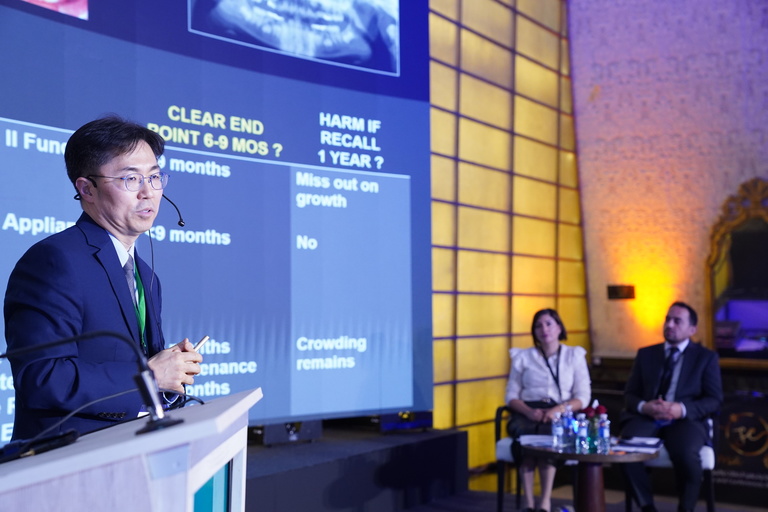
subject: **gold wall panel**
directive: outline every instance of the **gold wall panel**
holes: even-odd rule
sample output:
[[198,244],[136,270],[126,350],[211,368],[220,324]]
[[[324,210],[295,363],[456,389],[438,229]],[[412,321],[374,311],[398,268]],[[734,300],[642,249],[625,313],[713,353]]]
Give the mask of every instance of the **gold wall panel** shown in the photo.
[[509,8],[500,4],[495,0],[464,0],[462,3],[462,23],[467,27],[505,46],[510,48],[514,46],[514,36],[513,17]]
[[489,410],[493,413],[499,404],[498,397],[503,396],[506,386],[506,379],[495,379],[472,381],[459,383],[456,387],[456,413],[457,421],[462,424],[474,423],[479,422],[487,418]]
[[450,337],[455,336],[455,312],[456,314],[455,297],[451,294],[446,294],[434,293],[432,301],[433,307],[433,316],[432,320],[433,328],[433,336],[436,338]]
[[583,259],[583,245],[582,230],[580,226],[564,224],[560,224],[558,236],[559,240],[559,252],[561,257],[575,259]]
[[515,59],[515,91],[516,93],[556,108],[559,104],[560,98],[559,83],[560,79],[555,72],[532,61],[521,56]]
[[456,379],[455,341],[448,339],[437,339],[433,345],[433,378],[436,383],[451,381]]
[[433,199],[439,199],[454,202],[456,201],[456,162],[452,159],[432,154],[431,159],[431,194]]
[[462,338],[456,341],[457,367],[456,378],[460,380],[468,380],[482,378],[491,375],[506,376],[509,366],[509,361],[507,357],[500,357],[507,353],[508,347],[508,339],[504,336],[496,337],[468,338]]
[[430,66],[430,74],[431,78],[430,85],[430,102],[432,106],[440,107],[448,110],[455,111],[458,104],[458,86],[457,71],[453,68],[445,65],[436,61],[431,61]]
[[509,301],[506,296],[492,295],[480,295],[465,294],[457,296],[457,336],[466,336],[497,335],[508,331],[509,317],[508,311]]
[[448,156],[456,156],[456,115],[436,108],[432,108],[430,117],[431,127],[431,131],[430,138],[432,151],[438,153]]
[[548,221],[516,216],[513,219],[513,251],[517,254],[523,254],[554,257],[556,249],[556,224],[552,222]]
[[459,121],[459,159],[501,169],[508,169],[510,165],[510,150],[512,138],[511,134],[507,131],[482,124],[462,117]]
[[586,295],[586,283],[584,277],[585,270],[583,261],[568,261],[562,260],[558,261],[557,280],[558,293],[565,295]]
[[580,224],[581,218],[580,197],[578,191],[574,189],[560,188],[559,191],[559,206],[558,217],[560,221],[576,224]]
[[505,254],[492,253],[462,250],[458,251],[457,258],[458,262],[457,277],[458,284],[457,288],[459,292],[475,292],[506,293],[509,287],[509,256]]
[[517,0],[517,7],[519,11],[534,19],[548,28],[556,32],[560,31],[561,18],[562,14],[561,0]]
[[495,458],[494,426],[493,423],[481,423],[462,428],[467,433],[468,439],[468,459],[469,467],[477,467],[487,463]]
[[511,176],[509,173],[465,163],[459,163],[459,203],[498,210],[508,211],[510,207]]
[[558,297],[557,304],[557,309],[565,325],[570,329],[576,331],[585,331],[588,327],[587,301],[585,297]]
[[556,274],[555,272],[556,260],[547,258],[538,258],[519,256],[515,256],[512,265],[513,269],[512,286],[513,293],[526,294],[549,294],[554,295],[556,292]]
[[458,65],[458,45],[459,29],[454,23],[434,14],[430,14],[429,20],[430,38],[430,53],[432,58],[454,66]]
[[466,207],[459,207],[458,243],[460,247],[484,250],[505,252],[509,251],[509,216],[505,213]]
[[530,216],[553,220],[557,218],[557,190],[556,186],[536,180],[523,177],[515,177],[513,184],[513,192],[514,210],[517,214]]
[[460,81],[461,96],[459,109],[461,114],[482,122],[494,125],[507,131],[512,129],[512,93],[500,87],[462,73]]
[[486,79],[508,89],[512,89],[512,51],[496,43],[467,30],[461,30],[460,36],[461,44],[461,67],[463,71]]
[[565,19],[565,0],[431,0],[431,31],[432,171],[434,390],[434,427],[457,428],[468,432],[470,467],[479,468],[494,460],[493,419],[497,407],[503,403],[509,367],[509,347],[531,347],[530,324],[534,312],[547,307],[559,308],[569,332],[569,343],[590,347],[585,284],[581,211],[569,66]]
[[456,289],[456,277],[457,275],[455,262],[456,258],[456,250],[434,247],[432,250],[432,278],[433,290],[438,291],[452,291]]
[[548,30],[523,17],[517,17],[517,49],[521,54],[540,62],[553,69],[558,69],[560,64],[560,41],[559,37]]
[[557,149],[549,145],[543,144],[521,136],[515,136],[514,141],[514,153],[513,157],[515,173],[538,178],[547,181],[556,182],[558,169],[558,153]]
[[516,96],[515,101],[515,117],[514,122],[515,132],[549,144],[556,145],[558,136],[558,116],[557,111],[545,106],[536,103],[520,96]]
[[430,10],[444,15],[454,20],[459,20],[459,0],[429,0],[429,4]]
[[453,385],[445,384],[438,384],[433,389],[433,400],[434,404],[433,415],[433,427],[439,429],[445,429],[452,428],[457,424],[454,420],[455,396]]
[[432,240],[434,245],[454,246],[456,242],[456,226],[455,224],[456,206],[448,203],[433,201],[431,210]]

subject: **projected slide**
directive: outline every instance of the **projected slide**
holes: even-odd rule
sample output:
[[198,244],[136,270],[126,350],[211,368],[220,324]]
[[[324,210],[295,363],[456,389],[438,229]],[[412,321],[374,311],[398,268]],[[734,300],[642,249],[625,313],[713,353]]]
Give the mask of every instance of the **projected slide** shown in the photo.
[[[163,329],[168,344],[209,335],[202,372],[187,392],[206,400],[260,386],[265,397],[251,412],[252,425],[432,408],[429,202],[429,127],[428,86],[423,75],[405,71],[427,68],[426,39],[419,38],[418,50],[400,59],[394,43],[391,54],[402,74],[379,73],[371,63],[340,67],[340,56],[296,56],[284,47],[277,53],[271,43],[245,45],[189,30],[195,2],[160,5],[149,0],[122,5],[97,0],[86,1],[87,20],[18,0],[0,4],[0,66],[15,71],[0,82],[0,173],[5,186],[0,187],[0,281],[4,285],[16,261],[34,242],[74,224],[81,211],[64,169],[63,150],[72,131],[89,120],[113,112],[146,125],[166,138],[166,151],[159,164],[171,176],[165,192],[179,207],[186,226],[179,226],[177,212],[165,201],[153,229],[136,243],[140,255],[153,265],[163,284]],[[0,441],[9,441],[13,422],[13,384],[8,361],[0,361]],[[426,7],[423,3],[394,10],[403,26],[425,25]],[[378,4],[374,2],[329,2],[336,4]],[[135,28],[126,27],[125,20],[138,20]],[[262,2],[246,2],[256,10]]]

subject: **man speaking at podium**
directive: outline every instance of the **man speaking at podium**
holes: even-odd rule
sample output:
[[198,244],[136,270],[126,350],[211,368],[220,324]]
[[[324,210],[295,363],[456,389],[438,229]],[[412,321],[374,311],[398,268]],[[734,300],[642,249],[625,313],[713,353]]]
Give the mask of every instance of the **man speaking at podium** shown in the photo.
[[[6,337],[8,352],[96,331],[111,331],[132,339],[144,351],[159,388],[183,392],[185,384],[192,384],[202,358],[187,339],[166,350],[161,327],[161,286],[152,268],[140,258],[134,242],[153,226],[169,175],[160,170],[157,159],[164,151],[164,141],[158,134],[137,124],[112,116],[95,120],[79,128],[68,141],[64,155],[67,173],[76,190],[83,212],[76,224],[33,245],[19,260],[9,279],[4,307]],[[139,415],[143,403],[132,379],[138,370],[137,353],[121,338],[105,336],[61,345],[10,358],[16,396],[13,439],[29,439],[61,421],[66,415],[78,411],[48,434],[55,434],[74,428],[80,435]]]

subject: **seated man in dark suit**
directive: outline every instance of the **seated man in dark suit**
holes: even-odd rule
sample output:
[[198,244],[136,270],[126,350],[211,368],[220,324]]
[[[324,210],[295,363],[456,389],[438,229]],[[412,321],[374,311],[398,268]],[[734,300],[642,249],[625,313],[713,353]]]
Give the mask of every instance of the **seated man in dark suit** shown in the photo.
[[[720,409],[723,398],[719,362],[716,353],[689,339],[696,332],[697,316],[695,310],[685,303],[675,302],[669,307],[663,330],[666,342],[639,349],[625,391],[625,408],[620,419],[621,437],[652,436],[662,438],[674,467],[679,498],[678,511],[693,511],[698,497],[702,478],[702,471],[699,451],[708,439],[707,418]],[[642,463],[622,464],[629,485],[643,512],[656,511],[649,477]]]

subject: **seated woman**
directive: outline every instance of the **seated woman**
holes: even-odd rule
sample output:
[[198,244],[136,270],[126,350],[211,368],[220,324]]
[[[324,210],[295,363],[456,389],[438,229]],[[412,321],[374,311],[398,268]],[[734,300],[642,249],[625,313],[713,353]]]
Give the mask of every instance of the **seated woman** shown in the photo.
[[[563,413],[569,405],[574,412],[588,405],[591,393],[591,383],[586,358],[586,350],[578,346],[567,346],[559,342],[567,339],[566,330],[557,312],[552,309],[543,309],[534,314],[531,331],[534,346],[527,349],[511,349],[511,365],[506,397],[507,403],[514,412],[508,425],[509,434],[513,437],[526,434],[551,434],[551,422],[557,413]],[[519,465],[523,483],[526,507],[523,512],[551,511],[551,495],[555,474],[554,461],[544,459],[524,458]],[[538,509],[534,509],[533,485],[534,471],[538,466],[541,488],[541,497]]]

